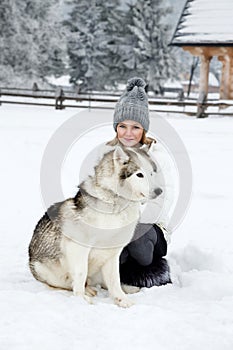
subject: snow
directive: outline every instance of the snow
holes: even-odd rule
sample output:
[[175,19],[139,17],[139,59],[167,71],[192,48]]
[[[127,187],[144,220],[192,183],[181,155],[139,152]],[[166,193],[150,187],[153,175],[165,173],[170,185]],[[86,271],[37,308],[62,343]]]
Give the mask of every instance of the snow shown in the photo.
[[185,9],[181,17],[173,40],[173,44],[194,43],[219,43],[228,42],[232,45],[233,28],[232,24],[233,8],[233,4],[232,0],[223,0],[216,2],[213,7],[211,0],[193,0],[187,2]]
[[212,86],[219,87],[219,82],[212,72],[209,72],[209,76],[208,81],[209,86]]
[[[233,189],[232,185],[233,171],[232,159],[233,141],[233,119],[229,117],[215,117],[199,119],[177,115],[166,117],[167,122],[174,128],[186,146],[193,167],[193,194],[191,204],[184,220],[174,233],[169,248],[168,259],[171,267],[173,284],[149,289],[142,289],[139,293],[129,296],[136,304],[128,309],[122,309],[113,304],[106,291],[100,290],[94,300],[94,305],[90,305],[66,291],[49,288],[34,279],[29,271],[27,263],[27,249],[35,225],[45,210],[40,190],[40,173],[41,163],[47,144],[58,128],[76,114],[81,128],[88,113],[101,123],[102,110],[78,111],[70,109],[58,111],[52,108],[21,107],[4,105],[0,107],[1,189],[1,204],[2,212],[0,224],[1,229],[0,240],[0,298],[1,320],[0,348],[9,350],[46,349],[128,349],[140,350],[144,348],[163,350],[188,350],[192,349],[231,350],[233,346],[233,268],[232,201]],[[86,134],[80,139],[81,145],[73,171],[76,173],[83,152],[92,145],[111,139],[113,134],[112,127],[106,125],[95,134]],[[75,192],[77,184],[75,176],[71,177],[73,183],[64,188],[65,195],[71,195]],[[68,169],[65,163],[62,172],[62,179],[69,178]],[[112,111],[107,111],[110,121],[112,120]]]
[[73,85],[70,82],[70,77],[69,75],[65,75],[60,77],[51,76],[47,77],[47,81],[51,84],[57,86],[67,87],[71,87]]
[[164,85],[164,87],[178,88],[182,88],[182,85],[180,81],[176,80],[175,80],[170,79],[166,81]]

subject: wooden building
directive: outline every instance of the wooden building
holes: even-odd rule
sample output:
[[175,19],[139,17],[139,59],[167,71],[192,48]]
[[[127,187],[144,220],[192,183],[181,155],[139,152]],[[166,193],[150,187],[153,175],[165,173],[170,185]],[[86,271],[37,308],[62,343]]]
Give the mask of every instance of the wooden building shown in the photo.
[[181,47],[195,56],[199,56],[201,61],[200,71],[199,92],[199,101],[202,102],[208,97],[208,81],[210,60],[213,56],[217,56],[218,60],[222,62],[221,80],[220,89],[220,99],[233,99],[233,0],[187,0],[181,15],[172,39],[171,44]]

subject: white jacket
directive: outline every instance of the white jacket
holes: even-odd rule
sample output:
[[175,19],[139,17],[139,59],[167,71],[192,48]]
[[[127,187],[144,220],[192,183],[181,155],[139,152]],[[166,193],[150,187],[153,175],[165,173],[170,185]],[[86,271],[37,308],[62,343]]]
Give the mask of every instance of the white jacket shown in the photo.
[[169,242],[169,237],[171,233],[171,228],[169,228],[169,223],[176,205],[178,199],[179,187],[179,177],[177,168],[174,160],[172,156],[168,151],[163,144],[157,141],[150,149],[149,153],[151,157],[157,165],[158,171],[158,186],[162,188],[163,193],[153,201],[149,201],[146,205],[146,209],[142,213],[140,222],[145,223],[155,223],[166,230],[168,235],[166,238]]

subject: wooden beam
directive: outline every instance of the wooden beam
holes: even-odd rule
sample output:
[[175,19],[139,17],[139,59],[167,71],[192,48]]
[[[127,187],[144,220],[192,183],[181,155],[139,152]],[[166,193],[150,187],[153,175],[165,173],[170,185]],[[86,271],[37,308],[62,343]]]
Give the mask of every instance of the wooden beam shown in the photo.
[[220,94],[220,99],[229,99],[230,97],[229,83],[230,67],[230,58],[227,53],[223,56],[218,57],[218,60],[222,62],[222,73],[221,77]]
[[201,58],[200,76],[199,87],[199,96],[198,101],[201,102],[205,101],[208,95],[208,86],[209,70],[209,66],[211,58],[203,54],[200,58]]
[[229,99],[233,99],[233,55],[231,55],[229,59]]

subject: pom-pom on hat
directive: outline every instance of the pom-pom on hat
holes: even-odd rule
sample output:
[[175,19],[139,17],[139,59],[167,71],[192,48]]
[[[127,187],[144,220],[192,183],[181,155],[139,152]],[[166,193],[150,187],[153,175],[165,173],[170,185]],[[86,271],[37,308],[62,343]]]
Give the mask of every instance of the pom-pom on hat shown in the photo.
[[147,94],[145,89],[146,85],[145,81],[140,78],[136,77],[131,79],[127,82],[126,90],[120,98],[116,104],[113,120],[113,125],[116,132],[117,124],[126,120],[132,120],[140,123],[145,131],[148,131],[149,127],[149,114],[148,101]]

